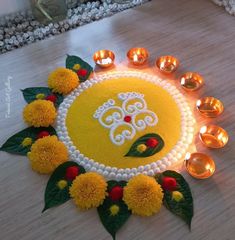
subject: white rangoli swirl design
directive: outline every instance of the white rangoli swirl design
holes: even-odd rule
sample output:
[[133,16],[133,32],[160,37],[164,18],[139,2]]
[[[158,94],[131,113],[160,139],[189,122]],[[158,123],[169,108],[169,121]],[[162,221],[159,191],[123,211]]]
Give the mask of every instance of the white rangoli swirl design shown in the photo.
[[94,114],[94,118],[98,119],[99,123],[104,127],[110,129],[110,134],[109,132],[110,139],[114,144],[118,145],[122,145],[126,140],[130,140],[134,138],[136,131],[140,131],[144,130],[148,126],[152,126],[156,125],[158,121],[158,117],[156,115],[153,111],[147,109],[147,104],[144,99],[144,95],[139,93],[133,92],[129,92],[123,93],[118,94],[118,99],[122,100],[122,106],[116,106],[116,100],[110,99],[97,109]]

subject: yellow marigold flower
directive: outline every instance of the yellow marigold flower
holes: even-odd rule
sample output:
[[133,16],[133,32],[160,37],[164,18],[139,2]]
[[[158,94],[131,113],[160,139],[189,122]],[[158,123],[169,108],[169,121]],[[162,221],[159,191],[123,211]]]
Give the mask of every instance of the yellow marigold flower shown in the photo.
[[36,100],[26,105],[23,111],[23,118],[26,123],[30,126],[39,127],[47,127],[53,123],[56,117],[56,110],[53,103],[51,101],[43,100]]
[[21,144],[24,148],[25,147],[32,145],[32,141],[33,143],[32,138],[28,137],[24,138],[24,139]]
[[72,184],[70,188],[70,194],[72,198],[73,198],[76,205],[81,209],[88,209],[93,207],[97,207],[102,204],[106,196],[106,192],[107,184],[103,176],[93,172],[89,172],[89,173],[82,174],[76,177]]
[[77,87],[79,83],[79,79],[76,73],[69,69],[61,67],[62,68],[58,68],[52,72],[50,74],[48,78],[48,84],[49,88],[51,88],[53,92],[56,92],[62,94],[67,94],[69,93]]
[[80,69],[81,68],[80,64],[74,64],[73,69],[76,71]]
[[154,178],[141,174],[130,179],[126,186],[124,188],[124,192],[123,199],[127,205],[130,210],[134,213],[138,215],[145,216],[149,216],[159,211],[162,205],[163,193],[161,186],[158,184]]
[[28,154],[32,169],[37,172],[45,174],[49,174],[53,172],[59,165],[67,161],[68,159],[68,152],[66,146],[61,142],[57,140],[59,139],[55,136],[49,136],[39,139],[32,145],[31,150]]
[[110,214],[113,216],[117,215],[120,209],[118,205],[114,204],[116,205],[112,205],[110,208]]
[[40,93],[36,95],[36,99],[45,99],[45,94],[41,93]]
[[172,194],[172,199],[173,199],[177,202],[181,201],[183,198],[184,198],[182,193],[178,191],[173,191]]
[[68,185],[67,181],[65,180],[61,180],[57,182],[57,187],[62,190]]
[[141,144],[137,146],[137,151],[141,153],[144,153],[142,152],[146,151],[147,147],[145,144]]

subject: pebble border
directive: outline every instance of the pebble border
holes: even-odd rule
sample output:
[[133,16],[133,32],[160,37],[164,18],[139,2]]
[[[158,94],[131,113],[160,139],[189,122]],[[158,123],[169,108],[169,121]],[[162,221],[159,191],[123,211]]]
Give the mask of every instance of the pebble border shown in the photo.
[[212,0],[213,2],[219,6],[224,7],[227,12],[231,15],[235,16],[235,0]]
[[116,13],[142,4],[150,0],[133,0],[129,3],[120,4],[116,3],[111,0],[102,0],[100,1],[88,2],[80,5],[74,8],[69,8],[67,14],[67,19],[57,22],[46,25],[42,24],[35,20],[33,15],[31,11],[23,11],[16,13],[11,14],[0,18],[0,54],[16,49],[28,44],[35,42],[57,35],[75,28],[100,19],[111,16]]

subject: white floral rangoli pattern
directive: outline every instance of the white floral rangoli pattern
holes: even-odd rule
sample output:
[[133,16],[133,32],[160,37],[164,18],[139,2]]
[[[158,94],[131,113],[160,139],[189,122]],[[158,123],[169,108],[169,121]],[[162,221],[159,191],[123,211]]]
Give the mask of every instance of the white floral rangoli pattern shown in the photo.
[[104,127],[110,129],[110,134],[109,132],[110,139],[114,144],[118,145],[122,145],[126,140],[130,140],[134,138],[136,131],[140,131],[144,130],[148,126],[153,126],[157,124],[158,118],[156,114],[152,111],[147,109],[147,104],[144,99],[144,95],[139,93],[133,92],[122,93],[118,94],[118,97],[122,102],[121,106],[117,106],[115,100],[110,99],[97,109],[94,114],[94,118],[98,119],[99,123]]

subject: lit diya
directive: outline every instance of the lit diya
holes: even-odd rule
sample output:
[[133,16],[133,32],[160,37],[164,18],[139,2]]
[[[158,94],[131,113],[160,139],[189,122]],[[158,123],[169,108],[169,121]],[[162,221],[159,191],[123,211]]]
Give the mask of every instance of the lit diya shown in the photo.
[[134,65],[138,65],[136,66],[142,65],[147,61],[149,54],[147,50],[148,49],[142,48],[131,48],[127,53],[127,57],[130,62]]
[[186,168],[189,174],[193,177],[199,179],[204,179],[208,178],[214,174],[215,168],[215,164],[213,159],[207,155],[203,153],[200,153],[196,152],[194,153],[187,153],[186,155],[185,162]]
[[218,126],[214,125],[209,125],[201,127],[199,134],[199,137],[203,144],[208,147],[211,148],[221,148],[225,146],[227,144],[228,140],[228,133],[222,128]]
[[160,72],[167,74],[170,74],[176,71],[179,65],[179,61],[176,57],[172,56],[163,56],[159,58],[156,60],[156,64],[157,68],[161,71]]
[[115,54],[112,51],[108,50],[100,50],[96,52],[93,57],[94,62],[100,67],[102,68],[106,68],[112,66],[114,63],[115,58]]
[[203,116],[211,118],[214,118],[218,116],[222,113],[224,109],[223,105],[221,101],[213,97],[205,97],[198,100],[197,99],[196,105],[197,109]]
[[204,83],[202,76],[195,72],[188,72],[184,74],[183,74],[180,79],[180,83],[182,88],[187,91],[195,91],[199,89]]

